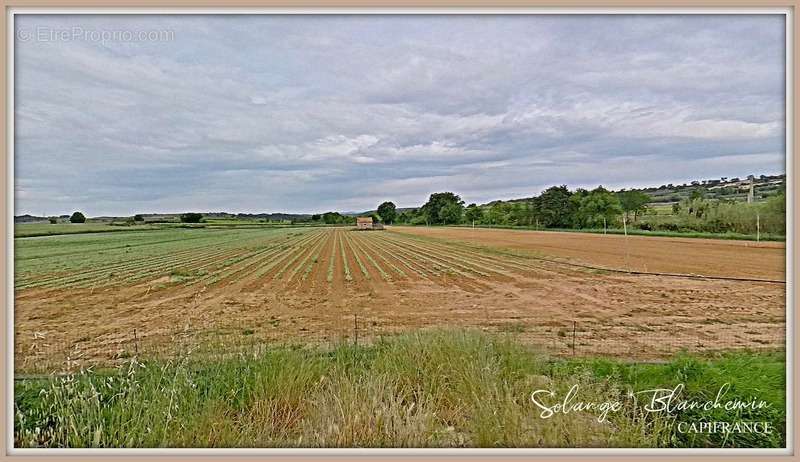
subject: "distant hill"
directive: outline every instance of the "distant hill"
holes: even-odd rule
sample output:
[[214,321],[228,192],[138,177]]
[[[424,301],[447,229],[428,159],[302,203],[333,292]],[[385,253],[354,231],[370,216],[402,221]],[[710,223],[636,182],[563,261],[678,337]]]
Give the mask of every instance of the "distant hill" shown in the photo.
[[[342,212],[342,215],[354,217],[361,216],[369,216],[373,214],[377,214],[377,209],[367,211],[359,212]],[[416,209],[420,207],[404,207],[400,208],[397,208],[396,211],[399,214],[403,212]]]
[[[306,214],[276,213],[238,213],[238,214],[223,212],[201,212],[205,218],[214,219],[224,219],[263,220],[275,222],[288,221],[296,222],[301,221],[309,221],[312,215]],[[169,214],[141,213],[146,223],[167,223],[180,221],[180,214]],[[15,216],[14,222],[18,224],[29,223],[41,223],[48,222],[48,217],[36,216],[26,214],[19,216]],[[131,216],[101,216],[99,217],[90,217],[91,222],[105,222],[124,221],[131,218]],[[70,215],[63,215],[59,218],[66,219]]]
[[29,223],[46,222],[48,221],[47,217],[34,216],[29,214],[23,215],[14,217],[14,223]]
[[[723,177],[719,179],[699,180],[678,185],[668,184],[656,187],[638,188],[629,188],[628,190],[640,191],[651,197],[651,204],[663,204],[668,205],[678,202],[690,196],[693,191],[699,188],[704,190],[704,198],[718,200],[723,199],[741,201],[746,201],[750,185],[751,176],[754,184],[754,201],[761,201],[785,189],[786,174],[780,175],[761,175],[757,177],[751,175],[746,178],[733,178]],[[480,206],[490,206],[498,202],[531,202],[532,197],[500,201],[492,201]]]
[[743,179],[722,177],[721,179],[694,181],[689,184],[675,185],[670,184],[661,186],[641,189],[641,191],[647,194],[653,199],[653,203],[675,203],[689,196],[695,189],[700,188],[705,191],[705,197],[709,199],[722,199],[746,201],[752,177],[755,201],[761,201],[785,189],[786,175],[762,175],[758,177],[752,176]]
[[309,214],[274,213],[266,213],[254,214],[240,213],[235,215],[235,218],[244,219],[265,219],[269,221],[306,221],[311,219],[311,215]]

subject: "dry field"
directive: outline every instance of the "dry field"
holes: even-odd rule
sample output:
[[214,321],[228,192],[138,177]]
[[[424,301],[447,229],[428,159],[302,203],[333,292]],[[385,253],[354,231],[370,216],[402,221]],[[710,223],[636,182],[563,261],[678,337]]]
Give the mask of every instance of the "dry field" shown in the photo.
[[777,280],[785,281],[785,244],[781,242],[761,242],[715,239],[610,235],[569,232],[544,232],[517,230],[428,227],[396,227],[392,230],[402,233],[518,250],[530,253],[564,258],[604,267],[637,271],[675,273]]
[[62,359],[67,350],[90,361],[109,362],[143,351],[169,351],[188,337],[199,343],[211,338],[233,345],[242,342],[323,343],[372,339],[420,327],[463,326],[504,332],[557,353],[571,354],[574,329],[576,354],[607,354],[637,358],[659,357],[683,347],[700,351],[737,347],[772,348],[784,345],[785,284],[623,274],[576,267],[566,263],[585,263],[610,268],[783,279],[783,245],[668,238],[630,238],[627,258],[619,236],[457,229],[396,228],[382,232],[358,232],[343,228],[292,229],[173,230],[17,239],[15,245],[15,367],[19,370],[37,370]]

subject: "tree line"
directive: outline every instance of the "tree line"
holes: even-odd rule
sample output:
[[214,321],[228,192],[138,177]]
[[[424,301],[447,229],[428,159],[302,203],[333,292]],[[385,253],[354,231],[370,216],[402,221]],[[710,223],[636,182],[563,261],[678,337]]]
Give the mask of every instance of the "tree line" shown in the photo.
[[565,185],[549,187],[538,196],[523,200],[513,201],[495,201],[482,207],[474,203],[466,205],[459,195],[451,192],[434,193],[422,207],[403,211],[397,215],[395,222],[414,225],[448,225],[467,224],[486,225],[531,226],[546,228],[593,228],[613,225],[624,217],[629,220],[636,220],[644,211],[649,200],[647,195],[638,191],[621,191],[616,193],[609,191],[601,186],[592,190],[580,189],[571,192]]
[[[758,233],[785,236],[786,226],[785,188],[761,202],[752,204],[728,199],[708,199],[704,189],[699,187],[692,191],[690,196],[673,204],[665,214],[651,206],[651,196],[639,190],[610,191],[601,186],[591,190],[579,188],[572,192],[566,185],[549,187],[536,197],[511,201],[496,201],[480,206],[474,203],[467,205],[458,194],[451,192],[439,192],[431,194],[427,202],[420,207],[400,210],[390,201],[382,202],[371,215],[374,222],[390,224],[427,225],[523,226],[539,229],[611,229],[626,226],[630,229],[650,231],[727,233],[753,234]],[[350,225],[355,223],[356,217],[333,212],[311,215],[310,222],[331,225]],[[204,221],[201,213],[182,213],[179,218],[183,223],[198,223]],[[83,223],[87,218],[80,212],[75,212],[68,218],[71,223]],[[143,216],[136,214],[130,222],[144,222]],[[50,218],[51,224],[58,221],[54,218]]]
[[763,202],[751,204],[730,200],[707,199],[703,188],[696,188],[689,197],[674,204],[664,215],[650,206],[651,198],[644,192],[637,190],[610,191],[601,186],[591,190],[579,188],[573,191],[565,185],[549,187],[539,195],[531,198],[512,201],[497,201],[481,206],[474,203],[466,205],[460,196],[452,192],[440,192],[432,194],[422,207],[398,211],[392,202],[383,202],[372,219],[389,224],[426,225],[462,225],[517,226],[558,229],[588,229],[621,228],[626,226],[630,229],[659,231],[723,233],[728,232],[752,234],[759,232],[785,236],[785,191],[781,191]]

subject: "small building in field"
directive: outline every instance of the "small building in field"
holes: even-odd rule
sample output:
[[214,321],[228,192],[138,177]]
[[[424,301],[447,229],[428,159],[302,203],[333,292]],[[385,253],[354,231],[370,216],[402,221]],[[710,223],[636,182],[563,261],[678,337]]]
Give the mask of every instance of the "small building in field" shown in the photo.
[[357,217],[356,222],[357,229],[362,230],[369,230],[373,229],[373,222],[372,217]]

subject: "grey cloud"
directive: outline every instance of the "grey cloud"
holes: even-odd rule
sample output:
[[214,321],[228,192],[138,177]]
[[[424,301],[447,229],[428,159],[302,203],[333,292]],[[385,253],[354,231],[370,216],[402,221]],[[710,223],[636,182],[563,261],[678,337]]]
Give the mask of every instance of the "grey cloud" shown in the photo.
[[79,208],[92,215],[185,210],[282,211],[368,210],[384,199],[402,206],[419,205],[432,191],[453,189],[470,202],[531,195],[552,184],[619,187],[681,182],[697,178],[783,172],[785,159],[784,22],[778,15],[606,16],[17,16],[17,29],[170,30],[175,40],[157,42],[17,41],[15,55],[15,212],[62,214]]

